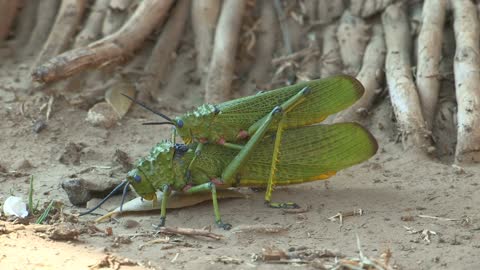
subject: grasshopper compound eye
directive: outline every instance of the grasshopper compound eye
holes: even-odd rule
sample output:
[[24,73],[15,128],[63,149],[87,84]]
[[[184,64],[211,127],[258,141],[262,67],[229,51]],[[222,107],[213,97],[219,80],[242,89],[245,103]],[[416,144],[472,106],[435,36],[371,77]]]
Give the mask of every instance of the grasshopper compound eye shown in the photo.
[[183,120],[180,119],[176,121],[176,125],[177,124],[176,126],[179,128],[182,128],[184,124]]
[[140,175],[136,174],[135,173],[134,177],[133,177],[136,183],[140,183],[142,179]]

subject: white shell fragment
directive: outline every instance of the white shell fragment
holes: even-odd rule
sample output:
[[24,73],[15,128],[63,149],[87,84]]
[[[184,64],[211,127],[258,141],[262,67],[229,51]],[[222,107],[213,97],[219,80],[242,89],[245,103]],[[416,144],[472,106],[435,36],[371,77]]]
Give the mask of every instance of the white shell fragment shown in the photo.
[[19,217],[24,218],[29,215],[28,214],[27,207],[25,202],[23,202],[22,198],[13,196],[9,196],[6,200],[3,205],[3,211],[5,215],[9,216],[13,215]]

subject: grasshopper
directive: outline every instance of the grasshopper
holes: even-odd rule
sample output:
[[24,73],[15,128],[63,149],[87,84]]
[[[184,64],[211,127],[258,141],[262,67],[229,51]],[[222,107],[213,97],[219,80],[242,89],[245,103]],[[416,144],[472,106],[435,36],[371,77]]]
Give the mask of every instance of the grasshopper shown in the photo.
[[[148,156],[137,161],[134,169],[128,173],[126,179],[115,190],[124,189],[124,195],[129,185],[145,200],[156,200],[156,190],[162,190],[164,195],[161,204],[160,223],[161,227],[165,224],[168,195],[172,190],[184,192],[189,194],[206,191],[211,192],[216,225],[229,230],[232,225],[222,222],[217,200],[217,188],[242,187],[266,187],[268,183],[273,155],[278,138],[273,134],[262,137],[258,146],[234,177],[221,183],[213,180],[220,176],[241,150],[225,147],[215,144],[208,144],[203,147],[202,155],[197,156],[195,152],[197,145],[193,143],[188,145],[176,144],[171,141],[164,141],[153,147]],[[283,134],[280,140],[282,151],[277,157],[276,175],[275,180],[276,185],[290,185],[313,181],[326,179],[334,175],[340,170],[365,161],[376,153],[378,146],[376,140],[365,128],[355,123],[340,123],[331,125],[317,125],[287,129]],[[83,214],[92,212],[111,196],[115,192],[111,192],[99,205]],[[197,160],[190,166],[192,159]]]
[[215,144],[232,149],[237,150],[236,155],[223,170],[214,181],[219,184],[232,182],[248,161],[266,135],[275,134],[275,139],[265,196],[265,202],[269,207],[284,208],[292,208],[299,207],[294,203],[277,203],[271,202],[271,196],[275,181],[276,167],[281,148],[282,137],[285,130],[309,125],[321,122],[328,116],[349,107],[363,95],[364,89],[360,82],[353,77],[345,75],[340,75],[322,79],[309,81],[250,96],[229,101],[217,105],[205,104],[190,112],[172,119],[161,113],[153,110],[127,96],[133,101],[164,118],[167,122],[155,122],[143,123],[148,125],[163,124],[173,125],[176,131],[186,144],[196,143],[195,157],[190,161],[187,172],[194,168],[197,157],[201,155],[203,147],[208,144]]

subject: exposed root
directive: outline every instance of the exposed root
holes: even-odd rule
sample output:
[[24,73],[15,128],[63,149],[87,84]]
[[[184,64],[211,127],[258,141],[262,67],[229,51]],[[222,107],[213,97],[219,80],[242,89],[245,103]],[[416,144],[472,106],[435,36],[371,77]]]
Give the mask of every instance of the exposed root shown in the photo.
[[15,31],[15,44],[17,49],[26,46],[27,43],[31,35],[35,24],[37,8],[39,1],[31,0],[23,0],[23,6],[17,19],[17,25]]
[[86,7],[86,0],[66,0],[61,3],[60,9],[56,17],[55,22],[51,30],[47,40],[42,49],[33,67],[57,55],[66,49],[77,29]]
[[353,14],[362,17],[368,17],[381,12],[389,5],[398,0],[356,0],[354,1],[350,1],[350,9]]
[[[276,37],[279,31],[278,25],[272,1],[262,1],[261,4],[260,27],[256,43],[255,54],[255,62],[249,74],[248,82],[253,82],[257,88],[265,89],[268,83],[270,83],[270,72],[272,68],[272,60],[276,44]],[[248,93],[246,89],[243,94],[248,95],[253,94],[254,89],[248,89]]]
[[339,26],[337,32],[337,37],[340,49],[340,53],[344,67],[346,73],[355,76],[359,71],[361,66],[364,53],[366,47],[370,37],[369,27],[363,19],[352,15],[350,11],[346,10],[341,17]]
[[0,42],[1,42],[7,38],[10,33],[14,20],[22,3],[22,1],[18,0],[2,0],[4,1],[0,1]]
[[434,117],[436,110],[436,106],[438,99],[438,93],[440,85],[439,71],[439,67],[442,45],[443,27],[445,19],[446,7],[447,0],[425,0],[423,8],[423,20],[421,29],[418,37],[417,70],[416,81],[424,118],[426,122],[428,130],[432,130]]
[[245,8],[246,0],[224,0],[215,35],[215,40],[206,86],[206,102],[211,103],[219,103],[228,99],[230,95],[230,89],[233,78],[235,58],[238,43],[238,39],[242,21],[243,12]]
[[221,5],[220,0],[197,0],[192,2],[191,16],[192,18],[192,25],[195,36],[195,46],[197,50],[197,70],[199,75],[202,76],[207,73],[211,55],[213,48],[213,42],[215,33],[215,29]]
[[480,162],[480,116],[478,112],[480,111],[480,91],[479,87],[480,83],[480,59],[478,54],[480,50],[479,44],[480,34],[480,28],[476,6],[470,1],[453,1],[454,21],[454,26],[456,45],[456,50],[454,62],[454,66],[456,93],[458,107],[457,120],[458,118],[457,131],[457,141],[455,158],[457,163],[465,163]]
[[95,41],[101,37],[101,31],[102,23],[105,17],[110,0],[97,0],[90,9],[90,13],[87,19],[85,24],[79,34],[76,36],[73,48],[77,48],[85,46],[94,41]]
[[23,55],[28,56],[38,53],[39,48],[41,48],[49,35],[50,30],[55,20],[58,9],[60,2],[59,0],[43,0],[38,2],[38,6],[36,12],[36,18],[35,25],[33,29],[27,46],[24,51]]
[[165,1],[142,1],[132,16],[120,30],[111,35],[104,38],[85,47],[71,50],[54,57],[35,69],[32,74],[33,80],[45,83],[51,82],[65,78],[91,67],[95,67],[110,62],[117,61],[130,54],[132,51],[141,46],[144,39],[148,36],[167,13],[173,1],[167,0]]
[[382,20],[384,28],[387,49],[386,64],[386,76],[391,100],[399,128],[401,132],[405,150],[411,150],[419,154],[425,153],[430,146],[429,135],[426,129],[421,109],[420,102],[413,79],[410,61],[410,36],[409,27],[404,7],[400,4],[395,4],[388,7],[382,16]]
[[178,1],[167,22],[160,36],[144,69],[144,74],[137,86],[139,93],[139,100],[146,100],[150,97],[154,96],[159,84],[162,79],[166,69],[171,62],[172,55],[177,48],[183,35],[190,5],[190,1],[186,0]]
[[112,0],[109,6],[104,20],[102,26],[102,35],[105,36],[112,34],[121,28],[124,23],[127,19],[128,14],[127,9],[131,5],[132,0]]
[[333,23],[325,28],[323,35],[323,49],[322,56],[320,62],[320,73],[322,78],[341,73],[342,67],[342,63],[339,48],[339,46],[336,34],[338,26],[338,23]]
[[318,0],[317,11],[317,20],[316,24],[327,24],[332,22],[336,19],[341,16],[345,9],[345,5],[343,0]]
[[378,24],[373,27],[373,35],[366,49],[363,60],[363,64],[357,78],[365,88],[365,93],[358,101],[346,110],[339,113],[335,119],[335,122],[360,121],[366,117],[376,97],[383,86],[384,78],[383,68],[385,64],[385,56],[386,52],[384,36],[382,25]]

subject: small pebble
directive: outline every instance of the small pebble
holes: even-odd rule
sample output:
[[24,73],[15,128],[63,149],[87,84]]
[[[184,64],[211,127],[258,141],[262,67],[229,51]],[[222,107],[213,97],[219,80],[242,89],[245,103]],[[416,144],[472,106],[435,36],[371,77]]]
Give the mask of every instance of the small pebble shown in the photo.
[[105,102],[101,102],[94,105],[88,112],[87,116],[86,121],[94,126],[101,126],[105,128],[110,128],[114,126],[117,122],[119,120],[118,115],[112,107],[111,105]]
[[137,227],[141,224],[140,223],[136,221],[131,219],[128,219],[124,221],[122,225],[123,225],[124,228],[129,229]]
[[18,160],[12,164],[12,170],[16,171],[27,170],[31,168],[32,168],[32,166],[30,162],[28,160],[24,159],[20,159]]

